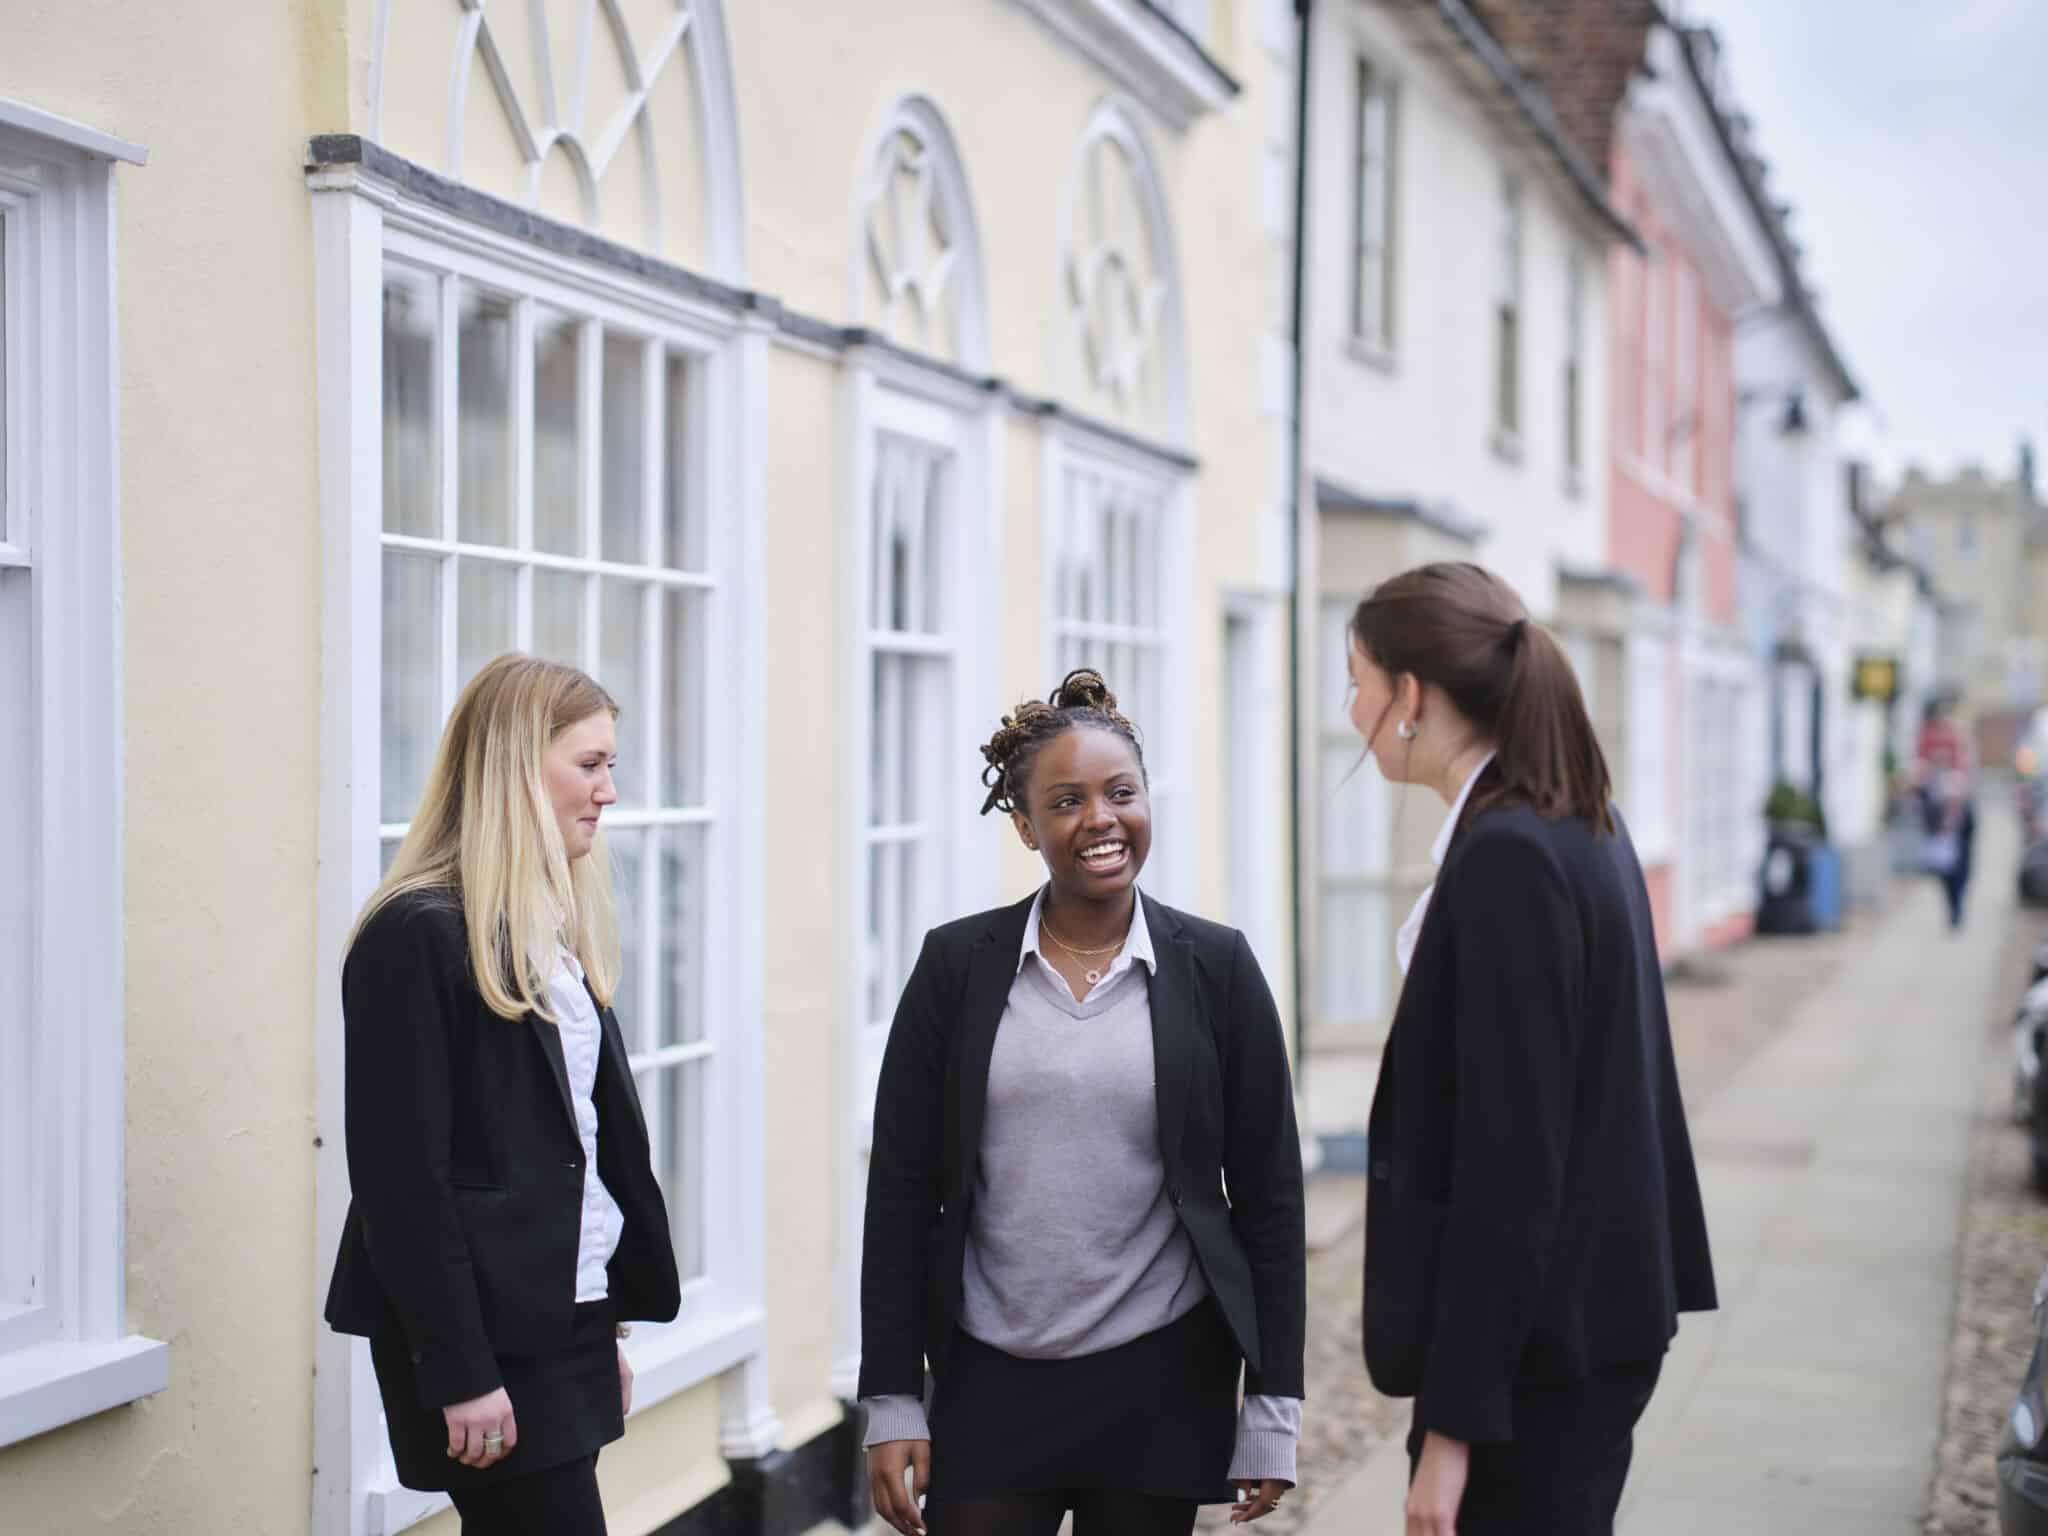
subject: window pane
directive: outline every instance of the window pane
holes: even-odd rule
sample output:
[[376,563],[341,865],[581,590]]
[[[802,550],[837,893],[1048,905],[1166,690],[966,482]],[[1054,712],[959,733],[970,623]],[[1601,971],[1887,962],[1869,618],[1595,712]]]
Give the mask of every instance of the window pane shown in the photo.
[[701,806],[708,799],[705,772],[705,703],[708,657],[707,630],[710,596],[700,591],[679,588],[664,594],[663,663],[666,669],[664,717],[662,804],[675,807]]
[[665,536],[664,561],[673,568],[702,572],[709,565],[697,496],[693,492],[694,457],[690,429],[693,401],[691,361],[686,357],[671,354],[667,362],[664,398],[665,432],[663,507]]
[[1332,1021],[1365,1021],[1379,1018],[1386,1011],[1393,939],[1386,896],[1383,891],[1326,887],[1322,894],[1322,917],[1317,969],[1318,995],[1322,1018]]
[[902,738],[902,721],[908,707],[905,695],[905,659],[885,652],[873,656],[870,784],[871,788],[871,824],[878,826],[892,826],[904,819],[900,757]]
[[37,808],[34,795],[35,733],[31,726],[31,571],[0,568],[0,1308],[31,1303],[42,1245],[36,1241],[31,1150],[32,1065],[29,1060],[33,923],[41,902],[31,850]]
[[866,852],[867,931],[862,937],[861,968],[866,1009],[866,1022],[871,1026],[887,1025],[892,1017],[895,999],[890,987],[883,937],[886,925],[882,920],[886,888],[893,888],[884,868],[895,858],[896,846],[889,844],[872,845]]
[[534,545],[542,551],[559,554],[581,554],[581,484],[578,445],[580,327],[568,317],[554,311],[535,309],[534,444]]
[[704,1136],[706,1100],[705,1075],[709,1062],[695,1059],[662,1071],[659,1090],[661,1139],[657,1160],[674,1243],[679,1276],[685,1284],[706,1273]]
[[586,664],[582,641],[583,609],[587,579],[581,575],[537,566],[533,578],[533,632],[530,650],[535,655],[581,667]]
[[601,637],[600,681],[621,707],[616,727],[618,758],[615,774],[620,806],[644,807],[653,788],[647,756],[651,742],[642,645],[645,586],[640,583],[608,579],[601,583],[600,633]]
[[704,1037],[704,937],[707,919],[706,907],[705,830],[699,826],[669,828],[660,833],[660,866],[656,883],[662,905],[658,1046],[699,1041]]
[[511,383],[511,308],[510,301],[463,286],[458,303],[457,383],[458,397],[458,532],[464,542],[510,545],[513,534],[510,403]]
[[929,634],[941,634],[947,627],[951,584],[947,581],[949,534],[948,526],[953,467],[949,458],[932,454],[927,457],[927,470],[920,513],[923,525],[921,542],[924,552],[923,600],[919,613],[920,629]]
[[635,829],[607,828],[604,835],[611,871],[617,923],[620,939],[621,969],[614,1001],[629,1053],[642,1048],[650,1037],[651,1025],[639,1006],[644,966],[642,875],[645,832]]
[[388,550],[383,554],[382,629],[381,819],[387,823],[409,821],[423,789],[441,721],[440,680],[440,559]]
[[[439,537],[439,462],[436,348],[439,305],[437,282],[426,274],[394,267],[385,272],[383,303],[383,521],[386,531],[424,537]],[[0,488],[4,488],[4,462],[0,462]]]
[[516,568],[509,564],[477,559],[459,560],[457,613],[458,649],[456,686],[458,690],[487,662],[515,648]]
[[601,545],[604,560],[638,565],[646,559],[641,534],[642,523],[644,414],[644,344],[631,336],[606,334],[603,345],[601,491]]

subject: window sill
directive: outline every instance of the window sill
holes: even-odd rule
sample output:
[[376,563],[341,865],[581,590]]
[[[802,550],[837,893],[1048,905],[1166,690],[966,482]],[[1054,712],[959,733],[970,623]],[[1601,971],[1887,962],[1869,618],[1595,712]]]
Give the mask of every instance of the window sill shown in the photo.
[[1494,455],[1505,463],[1519,467],[1523,461],[1523,443],[1519,433],[1508,428],[1497,426],[1490,435],[1489,445]]
[[165,1390],[168,1383],[168,1345],[136,1334],[117,1340],[93,1343],[59,1342],[42,1344],[0,1356],[0,1446],[9,1445]]
[[1389,375],[1399,373],[1399,353],[1389,344],[1354,335],[1347,339],[1346,353],[1351,360],[1364,366]]
[[[703,1384],[765,1349],[765,1315],[759,1308],[718,1314],[656,1329],[640,1323],[625,1346],[634,1371],[634,1418],[683,1391]],[[450,1506],[445,1494],[413,1490],[388,1480],[372,1483],[367,1492],[367,1536],[394,1536]]]

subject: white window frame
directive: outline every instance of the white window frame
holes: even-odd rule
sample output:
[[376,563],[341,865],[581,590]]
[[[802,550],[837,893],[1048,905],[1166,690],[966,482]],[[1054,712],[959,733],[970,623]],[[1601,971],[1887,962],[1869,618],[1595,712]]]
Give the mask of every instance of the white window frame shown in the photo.
[[[781,1435],[769,1402],[766,1372],[762,1057],[761,725],[743,701],[760,695],[762,660],[763,397],[768,340],[763,324],[633,274],[556,253],[419,201],[361,167],[342,165],[315,174],[313,199],[325,570],[321,860],[316,1018],[318,1286],[323,1294],[348,1200],[342,1120],[343,1055],[338,979],[347,928],[379,876],[379,832],[382,503],[382,327],[384,272],[390,262],[429,268],[635,333],[694,359],[707,562],[722,597],[705,629],[707,651],[721,663],[706,669],[707,888],[731,895],[710,905],[720,963],[707,971],[704,1042],[721,1066],[702,1143],[719,1151],[718,1177],[706,1179],[706,1276],[687,1290],[682,1315],[672,1325],[638,1328],[626,1348],[636,1370],[635,1414],[714,1377],[720,1381],[724,1454],[762,1456]],[[403,1489],[393,1476],[366,1345],[321,1328],[317,1334],[315,1531],[356,1536],[401,1530],[447,1505],[444,1496]],[[515,381],[511,431],[530,432]]]
[[[1368,361],[1383,364],[1392,360],[1397,344],[1395,317],[1398,189],[1397,166],[1399,86],[1394,76],[1373,57],[1361,52],[1354,59],[1353,106],[1353,168],[1350,285],[1350,329],[1353,346]],[[1371,114],[1377,104],[1379,120],[1375,144]]]
[[[988,632],[987,616],[1000,611],[997,505],[1002,424],[989,394],[945,371],[888,349],[862,347],[847,355],[846,427],[849,473],[843,528],[841,602],[849,634],[840,681],[849,772],[842,776],[843,824],[848,832],[841,885],[844,1070],[842,1075],[844,1146],[841,1158],[836,1337],[830,1387],[843,1400],[856,1396],[861,1356],[859,1297],[864,1202],[873,1131],[874,1095],[891,1018],[869,1018],[865,946],[871,918],[866,866],[874,837],[870,772],[875,723],[872,665],[878,651],[946,657],[951,664],[941,720],[927,722],[922,738],[941,796],[928,830],[940,842],[939,884],[920,905],[931,926],[994,904],[997,894],[997,857],[1003,831],[980,818],[979,745],[993,725],[997,710],[996,637]],[[885,435],[900,438],[946,459],[946,542],[939,589],[947,604],[942,632],[930,637],[888,634],[878,628],[871,600],[875,498]],[[914,963],[924,932],[896,934],[902,974]]]
[[[5,522],[0,543],[1,620],[28,641],[0,663],[20,670],[0,679],[0,722],[28,733],[17,764],[28,780],[1,827],[23,867],[5,872],[22,903],[0,930],[0,984],[13,992],[0,1009],[0,1126],[17,1135],[0,1175],[0,1447],[165,1389],[168,1346],[127,1330],[125,1286],[123,871],[118,382],[114,162],[145,163],[144,150],[11,100],[0,99],[0,237],[5,243],[0,309],[4,309]],[[83,804],[92,814],[66,817],[44,808]]]
[[1501,177],[1497,266],[1495,277],[1493,341],[1493,443],[1497,453],[1511,459],[1519,457],[1524,418],[1523,359],[1527,350],[1522,296],[1527,232],[1526,194],[1519,176],[1509,172]]
[[1698,276],[1689,264],[1679,263],[1673,272],[1673,298],[1675,326],[1672,420],[1674,424],[1670,454],[1670,472],[1688,503],[1697,498],[1695,472],[1698,461],[1698,444],[1703,424],[1699,416],[1699,327],[1700,295]]
[[1644,466],[1661,480],[1668,472],[1670,448],[1666,363],[1669,340],[1669,298],[1670,276],[1665,262],[1654,246],[1642,259],[1644,326],[1642,398],[1642,439],[1640,457]]
[[[1390,1017],[1401,985],[1395,950],[1396,930],[1393,803],[1389,785],[1377,766],[1368,760],[1349,714],[1349,625],[1357,603],[1356,595],[1323,595],[1317,614],[1319,680],[1316,699],[1315,782],[1323,829],[1316,852],[1315,967],[1310,980],[1317,1024],[1344,1035],[1374,1030]],[[1326,983],[1326,916],[1333,894],[1377,895],[1380,899],[1380,928],[1357,935],[1358,954],[1372,969],[1378,992],[1353,1013],[1332,1006]],[[1333,824],[1344,797],[1354,798],[1352,810],[1363,819],[1364,862],[1359,868],[1339,869],[1331,867],[1339,840]]]
[[1677,836],[1673,825],[1671,757],[1674,717],[1670,702],[1677,637],[1670,631],[1669,620],[1646,615],[1629,637],[1625,653],[1628,672],[1628,798],[1622,803],[1639,856],[1645,865],[1664,862],[1672,857]]
[[1565,348],[1561,397],[1562,458],[1566,493],[1576,495],[1583,487],[1585,476],[1586,359],[1585,332],[1586,327],[1587,257],[1575,243],[1567,256]]
[[[1045,691],[1049,691],[1066,674],[1071,647],[1080,646],[1090,659],[1072,664],[1103,667],[1110,687],[1137,728],[1144,744],[1153,817],[1153,847],[1140,882],[1146,893],[1174,905],[1190,905],[1197,889],[1195,864],[1200,811],[1188,720],[1187,675],[1192,651],[1191,474],[1185,467],[1138,445],[1064,418],[1048,423],[1043,465]],[[1153,561],[1157,572],[1159,609],[1156,626],[1148,630],[1074,620],[1061,613],[1058,586],[1059,557],[1072,515],[1065,490],[1077,473],[1113,480],[1155,508]],[[1143,700],[1107,665],[1103,650],[1109,643],[1156,649],[1160,673],[1155,704]]]

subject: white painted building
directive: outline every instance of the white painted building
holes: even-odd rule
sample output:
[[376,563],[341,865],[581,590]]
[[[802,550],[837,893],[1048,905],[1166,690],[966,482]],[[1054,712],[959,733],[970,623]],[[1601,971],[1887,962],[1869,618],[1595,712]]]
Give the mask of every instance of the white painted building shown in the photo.
[[[1362,1125],[1397,986],[1392,935],[1431,872],[1427,853],[1443,808],[1427,791],[1392,791],[1368,764],[1344,711],[1345,622],[1370,585],[1432,558],[1478,559],[1515,585],[1539,620],[1559,625],[1567,587],[1596,579],[1608,547],[1606,280],[1609,246],[1629,237],[1592,167],[1560,137],[1546,103],[1463,5],[1432,0],[1342,0],[1311,11],[1304,345],[1306,465],[1315,502],[1304,585],[1318,600],[1304,711],[1312,738],[1303,808],[1313,878],[1303,925],[1310,949],[1303,1072],[1312,1129],[1327,1137],[1352,1137]],[[1609,665],[1590,633],[1565,633],[1593,694]]]

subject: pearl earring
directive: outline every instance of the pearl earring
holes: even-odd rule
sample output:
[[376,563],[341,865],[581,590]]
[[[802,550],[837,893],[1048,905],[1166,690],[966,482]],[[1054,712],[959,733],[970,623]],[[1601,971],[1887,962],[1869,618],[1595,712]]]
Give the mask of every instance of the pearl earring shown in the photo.
[[1397,734],[1400,739],[1406,742],[1411,742],[1418,736],[1418,728],[1413,721],[1403,721],[1397,725]]

